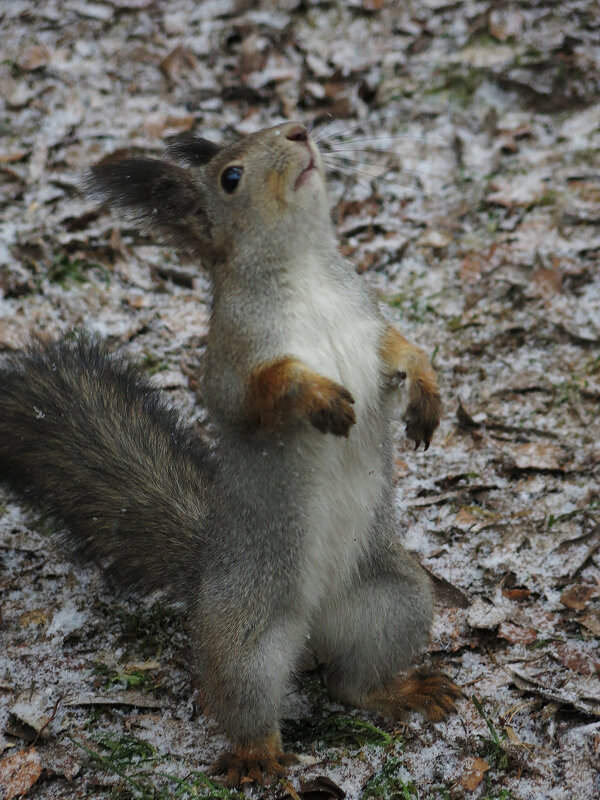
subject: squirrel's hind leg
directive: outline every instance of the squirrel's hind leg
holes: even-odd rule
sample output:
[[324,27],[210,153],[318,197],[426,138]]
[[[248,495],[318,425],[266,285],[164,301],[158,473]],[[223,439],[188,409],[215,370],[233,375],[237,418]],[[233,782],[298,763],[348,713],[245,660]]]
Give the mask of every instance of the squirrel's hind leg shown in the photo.
[[280,735],[280,720],[283,702],[306,635],[306,626],[289,614],[282,613],[281,617],[273,619],[278,606],[258,605],[253,609],[246,596],[245,606],[242,601],[244,591],[228,593],[222,585],[211,597],[207,595],[199,602],[198,613],[192,617],[195,628],[198,676],[206,702],[208,713],[214,715],[234,747],[219,756],[212,768],[213,774],[225,775],[224,782],[229,786],[239,787],[245,784],[267,784],[285,775],[287,766],[295,762],[295,757],[283,752]]
[[444,675],[424,668],[406,672],[417,657],[427,646],[433,613],[433,596],[429,579],[425,572],[403,548],[395,543],[377,563],[377,558],[363,565],[358,578],[342,596],[336,595],[322,607],[311,636],[318,660],[324,662],[328,689],[335,698],[356,706],[375,709],[399,718],[405,710],[417,710],[433,721],[438,721],[454,708],[454,700],[461,695],[460,690]]

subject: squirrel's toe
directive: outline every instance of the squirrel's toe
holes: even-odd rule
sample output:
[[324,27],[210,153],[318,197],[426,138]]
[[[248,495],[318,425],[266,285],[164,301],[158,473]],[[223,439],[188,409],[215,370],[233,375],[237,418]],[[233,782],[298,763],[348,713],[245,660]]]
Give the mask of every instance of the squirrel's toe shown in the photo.
[[287,767],[297,762],[297,757],[279,750],[275,750],[267,746],[261,746],[253,748],[247,748],[241,747],[234,751],[225,751],[218,758],[209,771],[211,775],[224,776],[223,783],[230,788],[241,788],[244,784],[264,785],[274,782],[287,774]]
[[443,673],[426,667],[422,667],[395,678],[390,683],[374,692],[365,699],[363,706],[376,709],[393,717],[402,718],[406,711],[417,711],[432,722],[439,722],[456,709],[456,700],[464,695],[461,689]]
[[442,407],[440,395],[436,392],[427,391],[421,381],[417,381],[411,385],[409,403],[403,418],[406,425],[406,435],[415,442],[415,451],[423,441],[426,451],[429,447],[433,434],[440,422]]

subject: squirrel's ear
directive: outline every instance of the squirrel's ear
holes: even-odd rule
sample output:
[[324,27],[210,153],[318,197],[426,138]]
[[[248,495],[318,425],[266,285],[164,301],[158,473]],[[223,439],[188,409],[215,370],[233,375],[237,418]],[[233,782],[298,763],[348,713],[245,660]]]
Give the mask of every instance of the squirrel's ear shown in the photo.
[[177,162],[183,164],[190,166],[201,166],[206,164],[223,148],[209,140],[188,133],[175,136],[170,138],[165,151],[167,156]]
[[171,244],[189,250],[200,258],[210,256],[211,243],[210,223],[202,205],[201,192],[187,172],[180,167],[157,160],[144,158],[126,158],[121,160],[97,165],[89,169],[83,179],[82,188],[85,195],[106,205],[119,218],[147,231]]

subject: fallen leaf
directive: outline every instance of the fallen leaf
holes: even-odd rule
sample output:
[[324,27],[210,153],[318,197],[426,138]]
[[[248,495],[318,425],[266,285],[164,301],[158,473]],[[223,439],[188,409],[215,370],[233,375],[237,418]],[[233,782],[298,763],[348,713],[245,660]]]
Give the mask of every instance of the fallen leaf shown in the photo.
[[563,273],[558,269],[540,268],[533,273],[530,284],[527,290],[526,295],[530,297],[535,297],[548,298],[561,293],[563,281]]
[[30,747],[15,753],[0,761],[0,787],[2,791],[2,800],[11,800],[15,797],[25,795],[37,781],[41,774],[42,768],[38,753],[34,748]]
[[447,608],[468,608],[471,603],[467,594],[444,578],[437,575],[426,567],[424,567],[432,580],[434,587],[436,602]]
[[521,588],[513,588],[511,589],[503,589],[502,593],[506,598],[511,600],[520,601],[525,599],[530,596],[531,592],[530,590]]
[[401,478],[405,478],[409,474],[409,470],[407,462],[401,459],[396,458],[395,463],[395,472],[394,479],[397,483]]
[[24,159],[29,155],[30,151],[25,149],[21,149],[19,150],[15,150],[11,152],[5,153],[0,153],[0,164],[4,164],[20,162]]
[[461,266],[459,275],[462,282],[469,283],[474,283],[478,281],[486,261],[480,253],[469,253],[463,260]]
[[596,636],[600,636],[600,610],[596,609],[592,609],[585,614],[576,618],[576,622],[583,626]]
[[28,71],[32,71],[49,64],[51,57],[51,51],[43,45],[37,45],[27,49],[20,55],[17,64],[23,70]]
[[429,229],[422,234],[417,241],[417,245],[432,247],[437,249],[447,247],[453,240],[452,234],[443,230]]
[[38,626],[47,624],[48,620],[46,609],[33,609],[20,615],[19,622],[23,628],[33,625]]
[[467,615],[467,621],[471,628],[480,629],[491,629],[496,627],[506,619],[506,613],[481,597],[477,597],[469,609]]
[[578,611],[584,610],[591,599],[600,595],[600,591],[597,586],[577,584],[565,590],[561,595],[561,601],[567,608]]
[[531,469],[542,470],[561,470],[559,459],[564,458],[564,452],[559,446],[548,443],[536,442],[518,445],[512,449],[512,454],[517,468],[523,470]]
[[64,702],[65,706],[115,706],[122,705],[143,708],[162,708],[167,704],[165,699],[158,700],[149,693],[135,690],[126,690],[121,692],[107,692],[101,695],[88,693],[66,698]]
[[478,522],[480,520],[468,509],[464,507],[459,510],[454,519],[454,524],[458,527],[464,529],[468,529]]
[[537,632],[534,628],[524,627],[515,624],[509,621],[503,621],[499,626],[497,636],[507,640],[513,644],[522,644],[527,645],[531,644],[537,640]]
[[38,736],[48,738],[50,734],[47,726],[51,715],[47,713],[48,707],[48,698],[43,692],[24,690],[18,694],[9,710],[9,719],[7,725],[7,731],[12,731],[12,735],[16,735],[29,741],[33,741]]
[[474,757],[471,762],[471,766],[467,772],[459,778],[459,783],[464,788],[471,791],[475,790],[481,782],[485,774],[490,768],[489,764],[479,757]]
[[194,53],[188,48],[183,45],[178,45],[160,62],[159,67],[163,74],[171,81],[175,83],[180,81],[187,72],[193,72],[197,70],[198,66],[198,60]]
[[583,642],[564,641],[566,642],[554,642],[550,643],[548,650],[552,657],[563,666],[583,676],[590,676],[600,672],[600,653],[592,654],[584,649],[587,643]]

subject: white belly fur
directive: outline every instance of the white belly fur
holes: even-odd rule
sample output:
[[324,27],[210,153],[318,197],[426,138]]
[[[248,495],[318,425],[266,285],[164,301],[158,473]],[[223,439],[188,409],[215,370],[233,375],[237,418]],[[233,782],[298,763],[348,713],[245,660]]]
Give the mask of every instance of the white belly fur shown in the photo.
[[305,573],[309,578],[305,590],[313,603],[346,584],[354,572],[359,557],[366,544],[375,508],[383,487],[382,483],[384,455],[378,418],[381,402],[378,345],[381,339],[383,323],[371,309],[370,300],[354,287],[323,283],[322,274],[319,281],[304,281],[295,289],[284,324],[284,335],[289,344],[286,351],[320,374],[340,383],[351,392],[355,400],[356,421],[347,439],[310,429],[298,448],[304,450],[305,463],[314,465],[308,513],[308,557],[312,563]]

